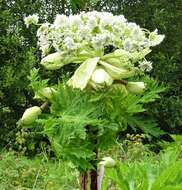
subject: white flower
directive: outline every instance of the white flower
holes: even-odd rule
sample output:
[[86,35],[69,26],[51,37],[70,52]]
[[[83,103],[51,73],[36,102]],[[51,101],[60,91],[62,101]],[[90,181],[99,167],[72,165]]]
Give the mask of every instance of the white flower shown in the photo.
[[42,35],[43,34],[48,34],[49,30],[50,23],[49,25],[49,23],[45,23],[41,25],[41,26],[37,31],[37,35],[38,37]]
[[109,25],[112,26],[114,21],[113,16],[109,17],[106,17],[104,14],[104,16],[100,18],[100,23],[101,27],[105,27]]
[[137,28],[138,25],[136,23],[131,22],[129,23],[128,23],[127,27],[129,28],[127,29],[134,30],[136,28]]
[[64,42],[64,46],[65,46],[67,50],[71,50],[75,48],[75,44],[73,39],[70,37],[66,37],[63,42]]
[[102,49],[104,47],[106,40],[106,36],[101,34],[96,35],[95,37],[93,37],[91,42],[93,47],[95,48],[93,49],[99,50],[97,49]]
[[92,38],[91,29],[87,26],[80,26],[78,31],[77,34],[82,42],[84,39],[86,41],[90,41]]
[[134,47],[132,39],[128,38],[127,39],[123,41],[123,46],[124,50],[131,51],[132,51]]
[[150,42],[150,46],[155,46],[161,43],[165,37],[165,35],[160,35],[159,36],[158,31],[156,28],[154,31],[150,33],[149,38]]
[[131,34],[132,39],[139,41],[143,41],[145,38],[144,32],[143,32],[139,26],[138,26],[134,28]]
[[69,18],[69,23],[71,27],[75,27],[74,26],[78,27],[84,23],[82,21],[80,15],[70,15]]
[[56,18],[54,22],[54,26],[57,28],[62,27],[64,27],[68,25],[68,17],[65,15],[58,15],[60,14],[56,15]]
[[143,41],[140,42],[140,46],[143,48],[150,47],[150,40],[146,38],[144,38]]
[[24,18],[24,22],[25,22],[27,29],[29,26],[29,25],[33,24],[37,24],[39,19],[38,15],[34,14],[33,15],[29,15],[29,16]]
[[87,25],[91,30],[95,28],[97,25],[97,18],[93,15],[92,15],[88,18]]
[[118,15],[120,16],[115,16],[115,21],[119,23],[123,23],[127,22],[127,19],[122,15]]
[[92,81],[98,84],[107,84],[105,85],[110,86],[113,82],[112,76],[111,78],[110,76],[103,68],[99,68],[99,66],[93,73],[91,79]]
[[144,82],[128,82],[126,86],[126,87],[129,92],[139,94],[144,92],[145,86]]
[[150,72],[151,71],[153,67],[152,66],[152,62],[150,61],[141,61],[143,62],[139,62],[139,66],[140,70]]
[[67,16],[65,15],[57,15],[53,24],[46,23],[41,26],[37,32],[37,35],[39,39],[39,45],[42,52],[43,56],[49,52],[50,47],[58,52],[63,52],[70,53],[70,49],[73,54],[75,54],[84,49],[90,49],[90,51],[95,52],[96,56],[99,54],[104,54],[105,47],[112,45],[116,49],[124,49],[125,51],[135,53],[135,52],[139,53],[145,49],[158,44],[163,40],[164,36],[157,34],[157,30],[148,34],[148,33],[135,23],[129,22],[125,19],[123,15],[116,16],[111,13],[103,12],[92,11],[87,13],[83,12],[80,14]]
[[49,53],[51,43],[46,35],[40,35],[39,38],[38,44],[40,48],[41,52],[42,50],[42,55],[43,57]]

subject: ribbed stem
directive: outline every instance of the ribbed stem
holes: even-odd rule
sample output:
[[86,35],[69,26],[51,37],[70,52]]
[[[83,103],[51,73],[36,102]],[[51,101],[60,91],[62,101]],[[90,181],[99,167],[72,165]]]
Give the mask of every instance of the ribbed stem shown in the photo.
[[89,190],[87,189],[88,185],[88,174],[86,172],[82,174],[81,177],[81,190]]

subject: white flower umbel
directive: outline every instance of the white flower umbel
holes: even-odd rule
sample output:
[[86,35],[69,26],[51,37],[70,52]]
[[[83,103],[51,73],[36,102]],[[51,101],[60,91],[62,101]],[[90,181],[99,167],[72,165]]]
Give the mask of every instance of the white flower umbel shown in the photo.
[[68,21],[69,21],[67,16],[65,15],[58,15],[60,14],[56,15],[56,20],[55,18],[54,24],[55,28],[66,27],[68,25]]
[[24,22],[25,22],[27,29],[29,26],[29,25],[33,24],[37,24],[39,19],[38,15],[34,14],[33,15],[29,15],[29,16],[24,18]]
[[[103,12],[92,11],[87,13],[83,12],[79,14],[75,15],[65,16],[67,15],[57,15],[53,23],[53,24],[44,25],[47,23],[42,24],[40,28],[42,29],[38,30],[39,46],[44,46],[40,48],[43,52],[45,54],[45,41],[50,43],[50,47],[52,47],[57,51],[69,51],[71,47],[73,53],[83,49],[90,48],[94,51],[98,52],[98,50],[104,52],[105,47],[110,45],[117,49],[123,49],[129,52],[141,51],[145,48],[159,44],[163,39],[165,35],[160,35],[155,31],[151,33],[148,31],[144,30],[138,25],[134,23],[127,21],[123,15],[116,16],[111,13]],[[72,44],[74,40],[74,45]]]
[[75,47],[74,40],[70,37],[66,37],[63,42],[66,49],[69,50],[73,50]]
[[150,46],[155,46],[159,44],[164,40],[165,36],[166,35],[160,35],[159,36],[158,31],[156,28],[154,31],[150,33],[149,38],[150,42]]

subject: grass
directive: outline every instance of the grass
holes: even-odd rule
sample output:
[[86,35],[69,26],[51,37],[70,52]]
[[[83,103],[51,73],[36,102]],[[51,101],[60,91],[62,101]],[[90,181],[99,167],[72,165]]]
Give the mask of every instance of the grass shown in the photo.
[[[122,144],[104,152],[99,155],[100,158],[107,156],[111,157],[117,161],[117,164],[115,168],[106,168],[105,173],[102,190],[169,190],[182,190],[182,142],[178,135],[173,143],[163,143],[163,149],[159,154],[155,154],[149,150],[146,146],[142,144],[140,138],[132,140],[127,140]],[[79,190],[79,173],[71,162],[59,161],[55,159],[48,159],[46,155],[44,154],[39,155],[32,159],[26,157],[9,151],[0,153],[0,190]]]
[[54,160],[48,161],[46,157],[42,156],[32,159],[27,159],[26,157],[14,155],[13,153],[2,153],[0,156],[0,189],[3,190],[60,190],[78,190],[79,184],[79,175],[77,171],[71,163],[67,162],[58,161]]

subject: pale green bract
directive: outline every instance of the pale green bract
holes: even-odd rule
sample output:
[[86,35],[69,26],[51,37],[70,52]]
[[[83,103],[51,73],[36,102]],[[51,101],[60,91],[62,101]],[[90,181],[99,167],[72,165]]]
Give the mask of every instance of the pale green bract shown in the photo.
[[74,88],[80,88],[82,90],[86,87],[95,69],[100,58],[98,57],[94,58],[90,58],[88,59],[83,63],[81,64],[75,72],[75,73],[68,82],[68,85],[72,86]]
[[47,70],[55,70],[59,69],[65,65],[73,62],[78,63],[82,61],[78,59],[80,58],[76,58],[72,56],[65,54],[67,53],[61,52],[63,53],[55,52],[57,53],[53,53],[48,55],[42,59],[40,64],[44,66]]
[[104,70],[105,69],[101,67],[97,67],[93,73],[92,76],[90,85],[91,84],[92,86],[94,82],[96,86],[98,84],[103,85],[110,86],[113,82],[113,78]]
[[143,93],[144,89],[145,91],[145,86],[144,82],[128,82],[128,84],[126,86],[127,90],[130,92],[138,94]]
[[[91,86],[95,88],[99,87],[109,86],[116,80],[127,79],[139,73],[151,71],[152,67],[152,64],[143,64],[145,63],[149,63],[145,58],[146,55],[151,52],[150,47],[155,46],[162,42],[165,36],[158,33],[157,29],[152,32],[142,28],[137,24],[130,22],[122,15],[116,16],[111,13],[93,11],[91,12],[83,12],[77,15],[72,15],[68,16],[64,15],[57,15],[53,23],[43,23],[37,31],[38,43],[43,57],[40,63],[48,70],[56,70],[61,68],[65,65],[72,63],[76,64],[80,64],[73,76],[69,79],[68,84],[74,88],[84,89],[88,86]],[[38,22],[37,18],[31,17],[25,18],[25,24],[30,19],[30,24],[32,23],[36,24]],[[112,47],[113,50],[106,52],[107,47]],[[50,54],[48,52],[56,52]],[[99,70],[94,70],[99,67]]]
[[114,160],[110,157],[105,157],[101,159],[103,160],[98,164],[102,164],[106,167],[112,168],[113,167],[116,165],[116,161]]
[[123,67],[116,67],[103,61],[98,62],[101,64],[112,78],[117,80],[132,77],[130,76],[134,76],[135,72],[134,69],[128,70],[130,69],[126,69]]
[[50,100],[57,91],[53,88],[51,87],[47,87],[42,89],[41,88],[40,92],[37,92],[39,93],[34,96],[34,99],[41,99],[43,97],[49,100],[49,98]]
[[20,122],[25,125],[28,125],[34,122],[38,117],[41,113],[42,112],[40,107],[36,106],[33,106],[33,107],[26,109],[24,113],[23,114],[22,118],[21,118]]

